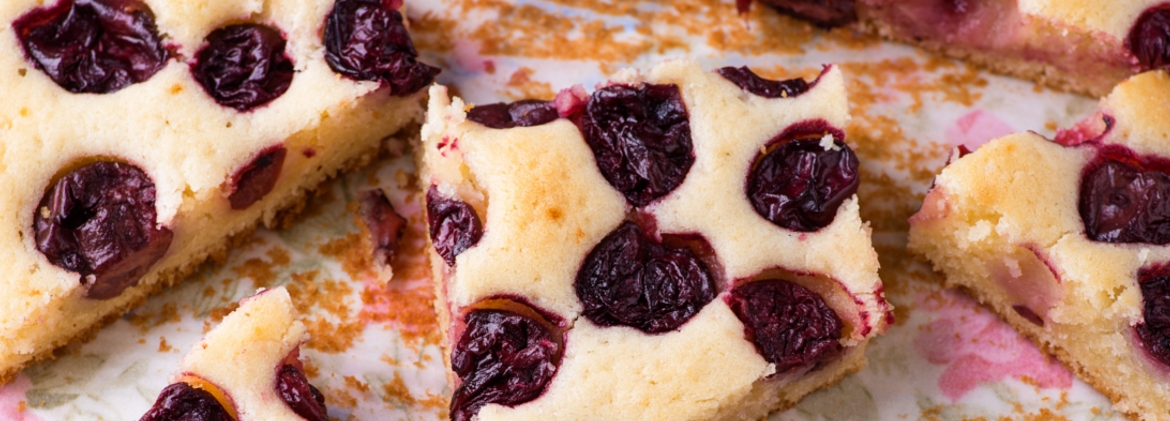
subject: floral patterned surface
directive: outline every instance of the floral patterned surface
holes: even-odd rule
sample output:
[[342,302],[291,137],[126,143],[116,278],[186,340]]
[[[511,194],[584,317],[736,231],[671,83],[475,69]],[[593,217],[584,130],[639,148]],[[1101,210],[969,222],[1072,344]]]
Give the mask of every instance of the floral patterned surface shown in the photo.
[[[979,419],[1078,420],[1122,419],[1108,401],[964,294],[939,288],[940,276],[905,251],[906,219],[916,209],[931,179],[956,144],[975,147],[999,135],[1029,129],[1048,136],[1094,111],[1095,100],[1049,91],[1026,82],[991,75],[902,46],[863,39],[845,30],[821,31],[758,6],[745,16],[736,15],[732,0],[523,0],[513,3],[494,0],[431,0],[407,2],[416,43],[428,62],[445,67],[440,79],[470,101],[482,103],[555,95],[555,89],[601,82],[606,74],[624,66],[644,67],[665,57],[693,56],[710,68],[745,64],[770,77],[811,76],[826,62],[840,63],[847,74],[853,117],[847,139],[863,160],[862,214],[872,224],[888,297],[896,306],[897,324],[868,349],[869,368],[805,399],[793,409],[773,415],[772,420],[975,420]],[[171,379],[183,354],[234,307],[235,302],[262,287],[287,285],[314,339],[303,349],[310,381],[325,393],[332,419],[427,420],[445,418],[448,389],[430,301],[432,294],[425,265],[423,229],[409,156],[399,142],[387,156],[369,168],[326,184],[295,225],[280,231],[260,230],[221,265],[210,266],[104,329],[87,342],[66,348],[54,361],[32,366],[0,390],[0,420],[133,420],[142,414]],[[396,209],[411,221],[391,279],[382,279],[370,262],[354,214],[356,194],[371,187],[386,191]]]

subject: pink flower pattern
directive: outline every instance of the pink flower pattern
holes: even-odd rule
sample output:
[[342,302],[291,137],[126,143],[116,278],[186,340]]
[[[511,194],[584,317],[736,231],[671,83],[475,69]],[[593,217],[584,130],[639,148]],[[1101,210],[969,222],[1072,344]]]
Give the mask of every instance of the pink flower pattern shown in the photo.
[[0,419],[11,421],[44,421],[40,418],[27,410],[26,404],[22,404],[26,399],[26,392],[33,385],[27,376],[19,375],[13,382],[0,387]]
[[921,294],[917,309],[933,313],[934,321],[924,326],[914,339],[914,349],[930,363],[947,366],[938,381],[939,388],[953,403],[981,385],[1013,378],[1027,381],[1041,388],[1069,389],[1072,385],[1073,376],[1058,361],[1047,357],[1032,343],[1015,331],[1007,324],[963,294],[952,290],[946,290],[936,294]]

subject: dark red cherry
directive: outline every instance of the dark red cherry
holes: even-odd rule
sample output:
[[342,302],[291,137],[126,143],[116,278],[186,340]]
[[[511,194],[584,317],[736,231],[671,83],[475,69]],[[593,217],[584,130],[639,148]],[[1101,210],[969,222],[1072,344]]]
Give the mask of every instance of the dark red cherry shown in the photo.
[[439,193],[436,187],[432,186],[427,193],[427,216],[432,243],[437,252],[450,266],[454,266],[456,256],[477,243],[483,235],[483,229],[482,224],[474,209],[469,205],[461,200],[448,198]]
[[783,374],[794,369],[813,366],[818,363],[834,358],[842,352],[840,341],[844,325],[835,312],[827,306],[822,297],[804,287],[788,281],[777,279],[772,279],[746,283],[733,289],[729,301],[732,310],[745,325],[745,334],[765,360],[776,365],[776,374]]
[[558,111],[551,101],[546,101],[529,99],[508,103],[497,103],[473,107],[467,114],[468,119],[494,129],[504,129],[516,127],[528,127],[542,125],[555,120],[560,117]]
[[583,315],[595,324],[603,326],[629,326],[651,334],[676,330],[698,312],[715,297],[716,291],[713,278],[708,269],[690,249],[669,247],[654,241],[645,234],[637,224],[627,221],[604,238],[587,256],[576,277],[574,285],[576,293],[583,305]]
[[308,421],[329,421],[324,395],[309,383],[303,372],[292,365],[285,364],[279,371],[277,377],[276,390],[280,396],[296,414]]
[[1078,209],[1084,223],[1086,235],[1091,240],[1114,243],[1147,243],[1161,245],[1170,243],[1170,177],[1163,171],[1142,169],[1137,158],[1107,157],[1088,167],[1081,181]]
[[1143,71],[1154,69],[1163,68],[1170,64],[1170,6],[1162,4],[1145,10],[1137,20],[1126,39],[1126,46],[1138,61]]
[[403,18],[399,12],[390,8],[381,0],[338,0],[327,17],[324,31],[325,57],[328,65],[336,72],[356,80],[379,81],[390,86],[393,94],[403,96],[414,93],[432,83],[439,69],[416,61],[417,53],[403,23]]
[[768,98],[782,98],[795,97],[808,91],[809,85],[804,79],[799,78],[777,81],[765,79],[758,76],[745,65],[739,68],[731,67],[726,67],[716,70],[720,75],[743,89],[756,95]]
[[138,0],[61,0],[53,6],[37,8],[18,18],[12,25],[27,57],[61,87],[73,93],[107,93],[117,91],[131,84],[147,80],[163,67],[170,54],[162,45],[155,23],[154,15],[147,5]]
[[407,221],[396,212],[381,189],[371,189],[360,193],[360,214],[368,232],[374,248],[374,262],[379,265],[388,266],[394,258]]
[[[746,193],[753,207],[759,215],[783,228],[803,232],[816,231],[830,224],[835,217],[838,207],[848,198],[854,195],[859,185],[859,162],[851,149],[841,141],[843,134],[821,122],[799,124],[790,128],[771,142],[775,146],[756,161],[748,177],[746,188]],[[827,150],[821,143],[825,135],[833,135],[833,146]]]
[[837,27],[849,24],[857,20],[854,0],[759,0],[762,2],[773,7],[780,12],[786,14],[811,21],[818,26],[825,28]]
[[149,176],[133,165],[113,162],[95,162],[81,167],[66,174],[48,189],[34,212],[34,225],[37,249],[54,265],[79,274],[88,298],[107,299],[115,297],[128,287],[136,285],[138,281],[166,252],[172,239],[172,233],[168,228],[156,226],[155,187]]
[[185,383],[173,383],[162,390],[154,404],[138,421],[235,421],[212,394],[204,390],[195,388]]
[[269,102],[283,94],[291,84],[294,72],[292,62],[285,53],[286,42],[278,29],[258,24],[238,24],[217,29],[207,36],[206,45],[197,52],[195,61],[191,66],[194,77],[217,103],[241,111],[246,111]]
[[232,209],[239,210],[246,209],[267,195],[274,187],[280,175],[284,160],[287,154],[287,148],[278,145],[263,152],[242,168],[233,176],[232,181],[234,187],[229,199]]
[[470,421],[484,405],[491,403],[507,406],[513,406],[530,401],[542,394],[556,372],[557,362],[553,360],[558,356],[560,349],[549,330],[533,319],[514,312],[502,310],[473,310],[464,318],[466,327],[456,343],[451,355],[451,366],[461,382],[451,398],[450,412],[452,421]]
[[1149,355],[1164,365],[1170,366],[1170,275],[1151,271],[1144,270],[1139,275],[1139,284],[1143,299],[1143,321],[1135,326],[1140,341]]
[[693,149],[687,110],[677,85],[657,85],[647,84],[642,86],[610,85],[594,92],[579,120],[585,140],[592,150],[602,175],[635,206],[644,206],[672,191],[682,183],[695,159]]

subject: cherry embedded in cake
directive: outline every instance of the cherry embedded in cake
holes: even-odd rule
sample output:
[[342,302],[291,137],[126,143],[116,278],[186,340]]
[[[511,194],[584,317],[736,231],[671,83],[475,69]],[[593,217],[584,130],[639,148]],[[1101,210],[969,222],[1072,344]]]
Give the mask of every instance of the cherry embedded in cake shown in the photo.
[[[112,320],[156,291],[190,273],[209,256],[224,251],[232,236],[244,234],[261,222],[271,227],[287,219],[282,211],[300,206],[307,192],[329,177],[373,160],[389,136],[422,122],[424,87],[432,83],[438,69],[418,61],[397,1],[335,0],[200,3],[175,0],[12,0],[0,7],[0,43],[0,122],[0,192],[0,226],[0,263],[10,272],[0,283],[0,384],[32,361],[50,357],[52,350]],[[396,238],[385,238],[375,246],[389,249]]]
[[[1051,0],[755,0],[763,5],[809,21],[820,27],[850,26],[857,30],[916,45],[954,57],[970,61],[998,72],[1033,80],[1058,88],[1099,96],[1105,95],[1117,83],[1129,76],[1152,69],[1166,69],[1170,62],[1170,6],[1164,0],[1097,0],[1070,2]],[[739,10],[746,11],[753,0],[738,0]]]
[[192,69],[193,75],[217,103],[242,111],[246,111],[269,102],[280,96],[288,89],[294,74],[294,66],[285,52],[287,42],[278,30],[269,26],[257,24],[240,24],[218,28],[207,36],[207,45],[198,51]]
[[141,417],[139,421],[247,421],[258,420],[329,421],[324,395],[307,381],[299,354],[299,346],[309,338],[305,326],[299,321],[288,292],[282,286],[260,292],[241,301],[239,307],[228,315],[185,356],[174,382],[161,391],[154,405]]
[[425,192],[438,311],[453,387],[452,420],[572,420],[601,419],[656,420],[759,419],[862,367],[867,341],[886,330],[892,313],[884,299],[868,228],[860,219],[856,195],[858,164],[842,129],[848,118],[843,78],[838,67],[828,65],[816,80],[767,81],[745,67],[706,72],[690,60],[667,61],[646,73],[624,70],[590,94],[579,86],[562,91],[554,101],[527,100],[470,107],[440,86],[431,87],[427,118],[416,153],[421,164],[420,186]]
[[1111,398],[1116,408],[1139,420],[1162,420],[1170,410],[1170,347],[1170,197],[1170,124],[1165,119],[1170,107],[1162,93],[1170,93],[1170,75],[1161,70],[1136,75],[1117,86],[1102,102],[1100,111],[1073,128],[1059,131],[1052,141],[1032,132],[1010,135],[991,142],[949,164],[937,177],[920,210],[911,220],[909,249],[926,257],[947,276],[948,285],[964,287],[1027,336],[1052,353],[1086,381]]

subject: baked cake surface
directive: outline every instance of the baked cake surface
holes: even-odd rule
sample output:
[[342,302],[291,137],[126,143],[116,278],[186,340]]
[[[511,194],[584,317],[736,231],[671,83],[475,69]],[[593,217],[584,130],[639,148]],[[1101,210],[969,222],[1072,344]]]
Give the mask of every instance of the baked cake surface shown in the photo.
[[[1170,57],[1164,47],[1170,39],[1170,7],[1157,0],[1110,1],[1106,0],[986,0],[957,2],[950,0],[836,0],[827,2],[804,0],[760,0],[783,12],[809,19],[822,26],[852,25],[866,32],[917,45],[980,65],[995,71],[1034,80],[1058,88],[1099,96],[1105,95],[1117,83],[1129,76],[1146,70],[1164,68],[1170,63]],[[740,0],[741,9],[748,3]]]
[[[590,98],[580,86],[562,92],[554,102],[530,101],[474,107],[448,95],[446,87],[432,86],[418,157],[427,205],[439,313],[454,389],[452,419],[757,419],[863,366],[867,340],[886,330],[890,308],[883,298],[868,226],[860,220],[854,192],[827,207],[827,219],[798,229],[783,228],[755,210],[747,197],[749,175],[779,149],[811,144],[810,161],[850,155],[841,131],[849,117],[841,71],[830,65],[809,88],[803,81],[782,81],[763,96],[737,86],[734,76],[767,84],[745,68],[706,72],[689,59],[664,62],[648,72],[622,71]],[[661,140],[618,157],[592,133],[649,136]],[[607,106],[629,114],[630,119],[658,119],[656,128],[623,126],[605,116]],[[779,321],[772,324],[754,317],[758,298],[768,294]],[[644,165],[640,180],[613,163],[622,159]],[[763,356],[756,340],[787,350]],[[777,346],[765,329],[791,340]],[[662,160],[638,160],[653,154]]]
[[298,354],[299,346],[309,339],[305,326],[299,321],[288,292],[281,286],[243,299],[238,308],[228,315],[185,356],[173,384],[164,389],[154,406],[142,417],[142,421],[160,421],[191,418],[213,420],[225,413],[235,420],[327,420],[322,394],[307,383]]
[[[355,0],[189,2],[153,0],[63,0],[49,5],[37,0],[15,0],[0,4],[0,87],[6,93],[0,107],[0,226],[10,227],[0,234],[0,262],[12,274],[0,282],[0,380],[6,381],[23,366],[141,301],[147,294],[183,276],[225,246],[229,237],[249,230],[258,220],[273,226],[279,211],[302,203],[306,191],[338,171],[368,161],[378,150],[383,139],[421,118],[421,90],[438,70],[416,62],[399,14],[379,2]],[[404,78],[353,70],[352,44],[369,40],[354,36],[353,10],[366,10],[368,19],[384,19],[389,54],[396,69],[415,72]],[[88,45],[75,45],[95,25],[104,28]]]
[[1165,192],[1170,181],[1170,126],[1163,116],[1170,110],[1165,94],[1170,91],[1170,78],[1165,72],[1157,71],[1134,76],[1118,86],[1101,104],[1101,111],[1076,127],[1059,132],[1054,142],[1031,132],[1002,137],[949,164],[938,176],[920,211],[911,220],[909,249],[927,257],[946,276],[948,285],[964,287],[1043,348],[1051,352],[1085,380],[1112,398],[1117,409],[1144,420],[1170,420],[1170,360],[1167,356],[1166,306],[1170,291],[1164,288],[1167,263],[1170,259]]

